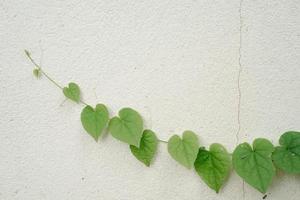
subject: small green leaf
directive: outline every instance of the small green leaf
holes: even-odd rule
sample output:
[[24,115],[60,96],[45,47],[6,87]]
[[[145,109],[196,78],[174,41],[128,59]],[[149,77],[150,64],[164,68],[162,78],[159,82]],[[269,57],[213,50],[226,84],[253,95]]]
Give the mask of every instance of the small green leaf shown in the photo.
[[68,87],[64,87],[63,90],[64,95],[68,98],[78,103],[80,100],[80,90],[79,86],[75,83],[72,82],[68,84]]
[[81,113],[81,121],[84,128],[97,142],[99,137],[100,136],[107,124],[109,119],[109,114],[107,108],[102,104],[97,104],[95,109],[90,106],[89,105],[84,108]]
[[136,146],[130,145],[130,149],[132,153],[136,158],[142,162],[147,166],[150,166],[151,161],[155,154],[157,149],[158,140],[154,132],[150,130],[145,130],[143,133],[140,144],[140,146],[138,149]]
[[172,157],[174,159],[181,164],[189,169],[193,166],[195,159],[196,161],[199,145],[197,136],[191,131],[184,131],[182,139],[177,135],[172,136],[169,140],[168,143],[168,151],[169,153]]
[[199,175],[205,182],[207,185],[218,193],[221,187],[227,178],[230,172],[231,166],[231,157],[230,155],[224,147],[220,144],[211,144],[210,147],[209,151],[205,150],[204,148],[200,148],[195,163],[194,162],[195,169]]
[[275,175],[275,169],[272,162],[271,155],[274,150],[274,148],[272,144],[269,140],[260,138],[254,140],[253,144],[253,148],[247,143],[243,143],[236,147],[233,153],[233,165],[235,170],[238,174],[241,177],[249,184],[264,194],[266,192],[269,185],[271,184],[273,176]]
[[275,148],[275,150],[273,153],[272,158],[275,164],[275,166],[287,173],[300,173],[300,132],[291,131],[283,134],[280,138],[279,142],[281,146]]
[[119,140],[134,146],[139,147],[141,138],[143,133],[143,122],[142,118],[139,114],[139,113],[134,110],[130,108],[124,108],[119,111],[119,117],[114,117],[110,120],[109,125],[109,132],[110,130],[112,136]]
[[33,75],[37,78],[39,78],[41,75],[40,69],[36,68],[33,70]]

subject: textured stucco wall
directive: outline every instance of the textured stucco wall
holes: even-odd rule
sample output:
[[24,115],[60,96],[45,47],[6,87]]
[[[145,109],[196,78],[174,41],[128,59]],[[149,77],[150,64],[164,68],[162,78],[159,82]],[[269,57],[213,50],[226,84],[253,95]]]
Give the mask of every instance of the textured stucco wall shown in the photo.
[[[111,114],[115,114],[122,107],[129,106],[138,110],[143,116],[147,127],[153,129],[161,139],[167,140],[174,133],[180,134],[187,128],[198,133],[203,146],[217,141],[232,151],[238,142],[251,141],[257,137],[267,137],[276,144],[279,137],[285,130],[300,130],[300,17],[299,0],[229,0],[182,0],[178,1],[162,0],[133,1],[123,0],[80,1],[0,0],[0,199],[7,200],[68,200],[108,199],[113,200],[169,199],[188,200],[244,200],[261,199],[263,195],[245,184],[243,193],[242,180],[233,172],[220,194],[216,194],[203,183],[193,170],[187,170],[173,161],[168,154],[165,145],[161,144],[153,166],[147,169],[131,155],[128,146],[107,135],[97,144],[83,131],[79,118],[82,107],[68,101],[62,103],[64,98],[60,91],[44,78],[37,80],[32,76],[32,66],[24,56],[23,49],[28,48],[49,74],[62,84],[74,81],[81,85],[84,100],[93,105],[104,101],[111,109]],[[298,200],[300,195],[300,177],[278,174],[268,192],[268,200]],[[239,70],[241,96],[239,96],[238,84]],[[239,134],[238,113],[240,109],[240,130]]]

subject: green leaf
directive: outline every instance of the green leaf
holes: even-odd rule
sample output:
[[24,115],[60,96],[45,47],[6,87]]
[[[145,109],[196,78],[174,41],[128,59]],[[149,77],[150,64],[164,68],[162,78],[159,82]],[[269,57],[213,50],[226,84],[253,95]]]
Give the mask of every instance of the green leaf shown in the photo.
[[81,121],[84,128],[97,142],[99,137],[100,136],[107,124],[109,119],[109,114],[107,109],[105,105],[101,104],[97,104],[95,109],[90,106],[89,105],[84,108],[81,113]]
[[37,78],[39,78],[41,75],[40,69],[36,68],[33,70],[33,75]]
[[273,153],[272,158],[275,164],[275,166],[287,173],[300,173],[300,132],[291,131],[283,134],[280,138],[279,142],[281,146],[275,148],[275,150]]
[[143,133],[140,144],[140,146],[138,149],[136,146],[130,145],[130,149],[133,155],[139,160],[149,167],[152,159],[154,156],[156,152],[157,148],[158,140],[155,134],[155,133],[150,130],[145,130]]
[[109,125],[109,132],[110,130],[112,136],[119,140],[134,146],[138,147],[140,146],[140,142],[143,132],[143,122],[142,118],[139,114],[139,113],[134,110],[130,108],[124,108],[119,111],[119,117],[114,117],[110,120]]
[[195,163],[194,162],[195,169],[199,175],[205,182],[207,185],[218,193],[221,187],[227,178],[230,172],[231,166],[231,157],[229,153],[227,151],[221,144],[215,144],[217,143],[210,145],[209,151],[204,149],[205,148],[200,148]]
[[236,147],[233,153],[233,164],[234,168],[240,177],[241,177],[249,184],[264,194],[266,192],[269,185],[271,184],[273,176],[275,175],[275,169],[272,162],[271,155],[274,150],[274,148],[272,144],[269,140],[260,138],[254,140],[253,144],[253,148],[247,143],[243,143]]
[[80,91],[79,86],[75,83],[72,82],[68,84],[68,87],[64,87],[63,90],[64,95],[68,98],[78,103],[80,100]]
[[174,159],[181,164],[189,169],[193,166],[195,159],[196,161],[199,145],[197,136],[191,131],[184,131],[182,139],[177,135],[172,136],[169,140],[168,143],[168,151],[169,153],[172,157]]

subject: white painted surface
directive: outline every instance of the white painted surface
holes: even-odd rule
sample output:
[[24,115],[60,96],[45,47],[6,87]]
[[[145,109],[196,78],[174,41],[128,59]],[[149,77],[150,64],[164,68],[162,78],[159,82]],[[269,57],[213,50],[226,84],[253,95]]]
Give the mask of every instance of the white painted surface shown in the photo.
[[[276,143],[279,137],[285,130],[300,130],[300,24],[299,0],[270,0],[266,1],[244,0],[241,8],[240,1],[193,0],[169,1],[164,0],[142,1],[109,0],[95,1],[76,1],[0,0],[0,199],[47,200],[119,199],[126,200],[154,199],[203,200],[222,200],[261,199],[262,195],[246,184],[243,193],[241,179],[233,172],[220,194],[216,194],[205,185],[195,173],[180,166],[171,159],[162,143],[152,167],[146,168],[131,155],[128,146],[107,135],[98,144],[82,130],[79,117],[82,107],[68,101],[60,106],[64,99],[60,91],[44,78],[37,80],[32,76],[32,66],[24,56],[23,49],[28,48],[47,71],[60,83],[65,85],[70,81],[76,81],[82,88],[84,99],[91,104],[103,102],[110,106],[112,115],[125,106],[130,106],[138,110],[144,117],[147,127],[153,129],[161,139],[167,140],[174,133],[180,134],[184,129],[191,129],[198,133],[203,146],[217,141],[232,151],[238,142],[251,141],[257,137],[267,137]],[[277,175],[269,189],[268,200],[298,200],[300,195],[300,176]],[[237,79],[240,66],[242,70],[240,79],[241,97],[240,120],[241,129],[236,142],[238,103],[238,92]],[[242,24],[242,40],[240,43],[240,8]]]

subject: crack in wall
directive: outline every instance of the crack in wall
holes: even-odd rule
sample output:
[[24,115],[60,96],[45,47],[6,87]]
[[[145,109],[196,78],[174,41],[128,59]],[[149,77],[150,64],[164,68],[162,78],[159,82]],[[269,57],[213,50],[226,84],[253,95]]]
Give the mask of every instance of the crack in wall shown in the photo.
[[241,122],[240,118],[241,112],[241,99],[242,97],[240,84],[241,80],[242,66],[241,61],[242,55],[242,30],[243,26],[242,13],[242,4],[243,0],[240,0],[239,15],[240,26],[239,27],[239,46],[238,53],[239,51],[238,64],[238,71],[237,84],[238,96],[237,115],[237,119],[238,129],[236,133],[236,143],[238,146],[239,140],[241,138],[239,138],[241,127]]
[[[241,83],[241,76],[242,70],[243,70],[241,61],[242,57],[242,39],[243,23],[242,12],[243,0],[240,0],[239,11],[239,43],[238,56],[239,54],[238,61],[238,71],[237,84],[238,96],[237,115],[237,120],[238,128],[236,134],[236,145],[238,145],[240,139],[241,123],[240,117],[241,115],[241,103],[242,97],[241,86],[240,81]],[[245,200],[245,183],[243,179],[242,186],[242,196],[243,200]]]

